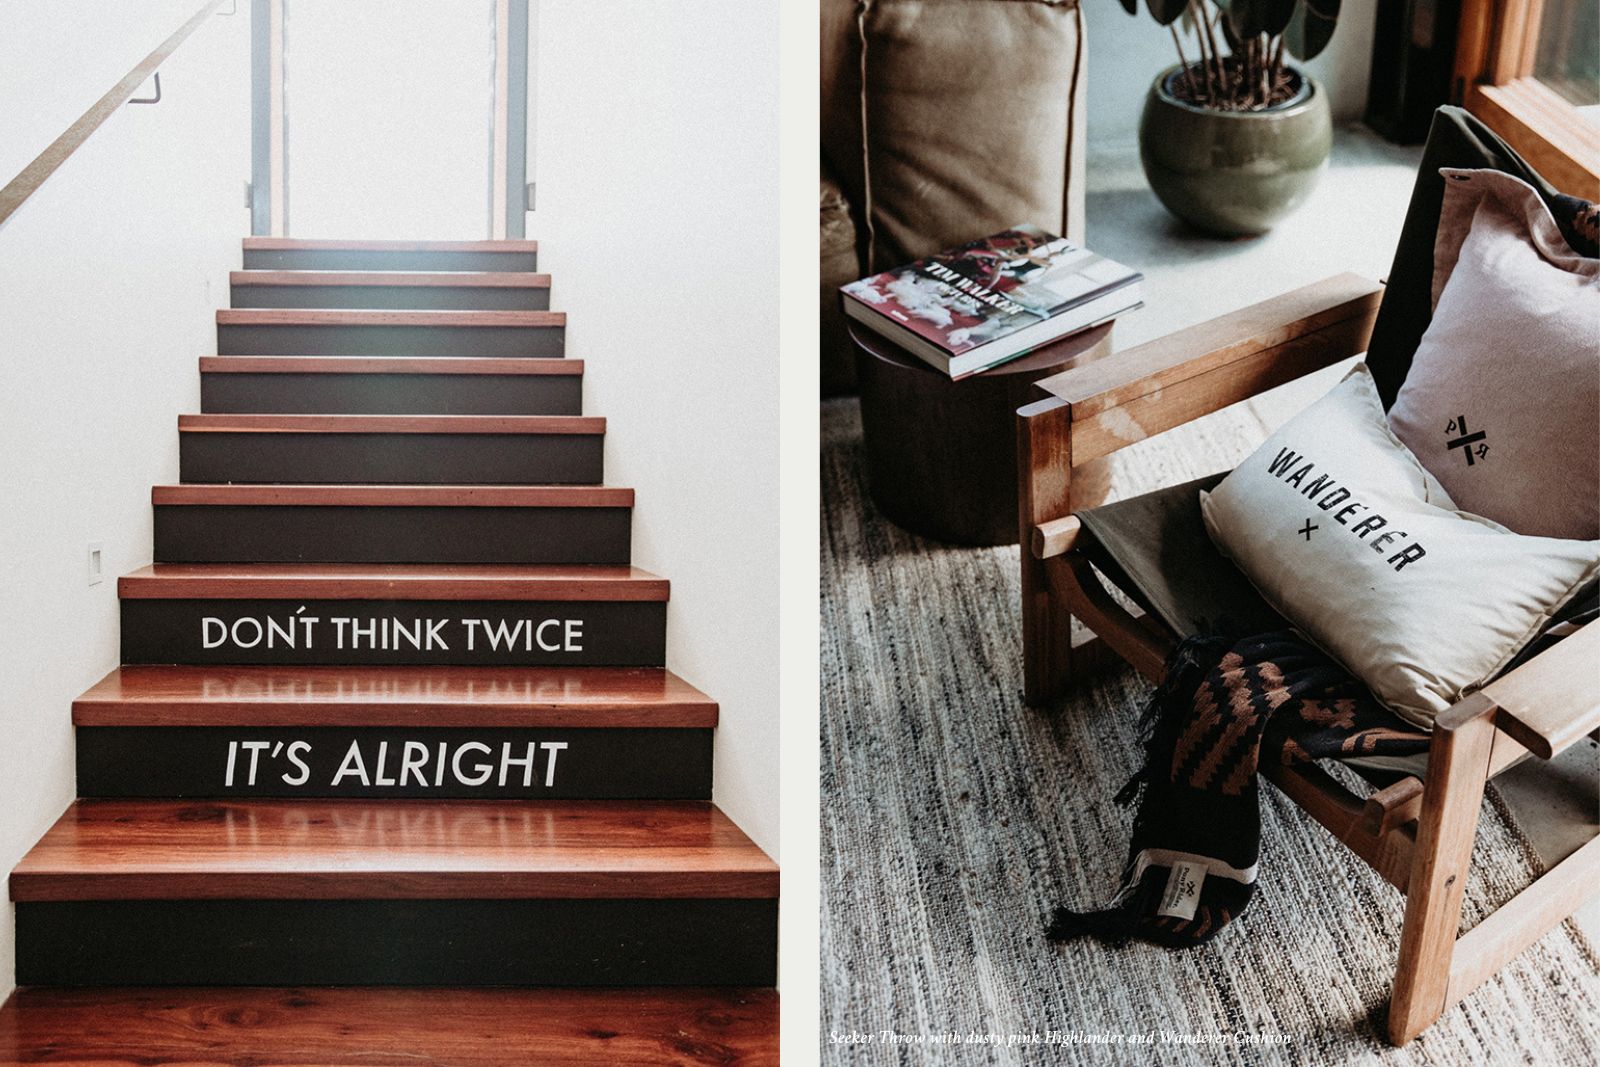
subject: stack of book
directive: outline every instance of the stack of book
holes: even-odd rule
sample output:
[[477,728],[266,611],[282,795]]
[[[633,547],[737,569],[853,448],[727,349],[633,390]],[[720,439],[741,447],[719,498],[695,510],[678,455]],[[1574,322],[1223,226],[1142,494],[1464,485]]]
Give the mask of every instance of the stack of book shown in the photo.
[[1143,275],[1031,225],[1022,225],[842,287],[845,314],[957,379],[996,367],[1044,345],[1092,327],[1141,306]]

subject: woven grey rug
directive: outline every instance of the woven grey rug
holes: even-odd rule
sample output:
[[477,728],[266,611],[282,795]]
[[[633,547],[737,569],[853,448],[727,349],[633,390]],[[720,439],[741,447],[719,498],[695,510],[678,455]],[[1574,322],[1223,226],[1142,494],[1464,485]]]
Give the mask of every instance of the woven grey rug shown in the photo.
[[[822,1046],[826,1063],[1271,1063],[1522,1064],[1591,1066],[1600,1061],[1600,984],[1594,952],[1569,924],[1555,930],[1402,1051],[1383,1043],[1381,1023],[1398,945],[1404,898],[1271,787],[1263,787],[1262,883],[1250,909],[1210,945],[1180,953],[1137,943],[1118,950],[1087,942],[1053,946],[1041,934],[1054,904],[1099,905],[1113,889],[1126,851],[1132,814],[1110,800],[1136,766],[1135,718],[1148,687],[1129,670],[1103,676],[1046,714],[1021,705],[1016,549],[950,549],[904,533],[876,515],[865,495],[856,404],[837,400],[824,405],[822,465]],[[1467,907],[1467,924],[1532,880],[1537,865],[1532,852],[1492,798],[1486,805]],[[1193,476],[1180,461],[1151,457],[1149,475]],[[1165,1044],[1164,1032],[1205,1044]]]

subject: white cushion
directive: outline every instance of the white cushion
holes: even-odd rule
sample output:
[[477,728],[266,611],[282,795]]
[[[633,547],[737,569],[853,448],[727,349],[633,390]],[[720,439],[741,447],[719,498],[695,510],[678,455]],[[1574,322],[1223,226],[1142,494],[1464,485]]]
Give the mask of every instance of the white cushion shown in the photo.
[[1579,256],[1568,247],[1543,199],[1532,187],[1507,173],[1445,169],[1446,188],[1435,252],[1436,308],[1388,416],[1397,436],[1447,489],[1459,506],[1522,533],[1564,538],[1600,537],[1600,260]]
[[1210,538],[1290,622],[1369,686],[1379,699],[1411,722],[1428,727],[1436,715],[1495,676],[1600,566],[1600,542],[1518,535],[1485,518],[1459,511],[1441,486],[1391,433],[1369,372],[1359,364],[1330,392],[1291,420],[1200,501]]

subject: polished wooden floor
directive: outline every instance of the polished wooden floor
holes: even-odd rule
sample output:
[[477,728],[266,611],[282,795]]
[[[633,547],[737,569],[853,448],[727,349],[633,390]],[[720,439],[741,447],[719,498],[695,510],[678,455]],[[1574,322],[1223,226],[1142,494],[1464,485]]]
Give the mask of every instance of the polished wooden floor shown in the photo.
[[531,1065],[770,1065],[778,1063],[778,999],[774,990],[680,989],[570,990],[566,989],[238,988],[234,989],[20,990],[0,1009],[0,1067],[49,1064],[64,1067],[527,1067]]

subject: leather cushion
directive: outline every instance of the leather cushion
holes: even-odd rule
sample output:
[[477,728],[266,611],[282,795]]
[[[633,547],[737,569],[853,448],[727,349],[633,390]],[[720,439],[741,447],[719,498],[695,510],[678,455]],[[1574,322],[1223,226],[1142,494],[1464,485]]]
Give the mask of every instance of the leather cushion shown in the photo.
[[[851,203],[870,209],[866,273],[883,270],[1024,221],[1063,233],[1067,189],[1071,92],[1077,65],[1079,26],[1075,0],[860,0],[853,27],[846,22],[842,3],[831,0],[823,4],[823,149]],[[864,102],[866,136],[860,130]]]
[[[824,156],[836,170],[858,173],[860,165],[860,55],[858,16],[864,0],[820,0],[820,82],[821,86],[820,121]],[[860,191],[859,182],[852,182],[849,187],[857,196]]]
[[840,305],[839,287],[857,279],[863,273],[858,248],[858,231],[843,193],[824,160],[820,180],[819,213],[821,270],[820,274],[821,373],[823,397],[854,392],[856,387],[854,351],[846,330],[846,320]]

